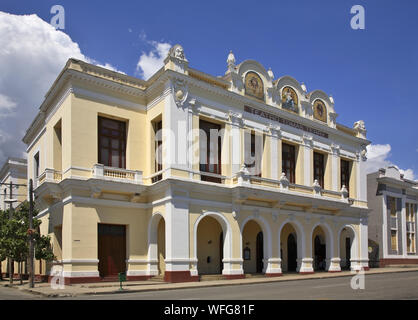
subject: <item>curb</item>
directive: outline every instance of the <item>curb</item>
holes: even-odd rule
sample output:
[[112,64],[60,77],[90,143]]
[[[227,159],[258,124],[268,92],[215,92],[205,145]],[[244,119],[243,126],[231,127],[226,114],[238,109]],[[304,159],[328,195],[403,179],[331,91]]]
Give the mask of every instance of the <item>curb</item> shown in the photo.
[[[242,280],[238,282],[230,282],[200,285],[193,285],[187,284],[180,287],[171,286],[168,284],[166,288],[162,287],[154,287],[150,286],[147,288],[128,290],[122,290],[124,291],[117,290],[101,292],[65,293],[45,293],[31,290],[31,289],[12,286],[14,288],[29,293],[39,295],[50,298],[56,298],[73,297],[89,295],[103,295],[116,294],[135,293],[144,292],[161,291],[187,289],[193,289],[211,287],[233,286],[280,282],[299,281],[330,278],[350,277],[354,274],[327,273],[322,276],[315,276],[309,275],[302,278],[295,278],[287,279],[282,277],[262,278],[262,281],[246,282]],[[405,268],[405,270],[376,271],[369,270],[364,274],[368,275],[375,275],[393,273],[417,272],[418,268],[409,269]]]

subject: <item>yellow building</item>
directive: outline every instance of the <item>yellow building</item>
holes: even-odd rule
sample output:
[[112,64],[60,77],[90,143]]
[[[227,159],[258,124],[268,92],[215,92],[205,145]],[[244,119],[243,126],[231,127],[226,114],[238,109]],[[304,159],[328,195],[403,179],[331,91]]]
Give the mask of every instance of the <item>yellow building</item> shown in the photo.
[[34,178],[42,233],[51,235],[57,261],[46,267],[48,274],[63,274],[67,283],[94,281],[115,277],[117,273],[126,271],[128,279],[145,279],[159,275],[172,282],[197,280],[203,274],[221,274],[226,278],[240,278],[251,273],[263,273],[267,276],[277,276],[289,271],[311,273],[318,269],[336,273],[342,268],[367,269],[367,194],[364,167],[365,163],[366,131],[362,120],[350,128],[337,123],[333,99],[322,91],[307,92],[305,85],[288,76],[275,79],[271,70],[267,71],[256,61],[248,60],[236,65],[232,52],[227,58],[227,70],[224,76],[216,77],[191,68],[181,45],[175,45],[170,51],[162,68],[146,81],[115,72],[74,59],[69,60],[47,94],[38,114],[22,140],[28,145],[28,178]]

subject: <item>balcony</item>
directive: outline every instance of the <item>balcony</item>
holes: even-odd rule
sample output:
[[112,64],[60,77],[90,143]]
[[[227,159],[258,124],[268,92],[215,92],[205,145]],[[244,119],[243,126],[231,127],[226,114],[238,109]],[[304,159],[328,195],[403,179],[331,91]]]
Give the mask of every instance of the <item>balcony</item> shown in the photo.
[[98,179],[116,182],[127,182],[137,184],[142,184],[143,182],[142,171],[134,170],[129,170],[120,168],[112,167],[108,167],[101,164],[95,164],[92,170],[93,178]]
[[62,180],[62,173],[59,171],[52,169],[46,168],[44,172],[40,175],[39,175],[37,179],[35,179],[35,184],[34,186],[35,188],[46,182],[58,182]]

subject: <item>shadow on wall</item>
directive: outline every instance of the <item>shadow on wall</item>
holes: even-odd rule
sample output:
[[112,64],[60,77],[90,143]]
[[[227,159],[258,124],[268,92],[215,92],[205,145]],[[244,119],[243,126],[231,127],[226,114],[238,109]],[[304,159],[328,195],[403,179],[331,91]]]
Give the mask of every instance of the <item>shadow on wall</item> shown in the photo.
[[378,268],[379,266],[379,245],[378,243],[374,241],[369,239],[368,242],[368,247],[369,267],[372,268]]

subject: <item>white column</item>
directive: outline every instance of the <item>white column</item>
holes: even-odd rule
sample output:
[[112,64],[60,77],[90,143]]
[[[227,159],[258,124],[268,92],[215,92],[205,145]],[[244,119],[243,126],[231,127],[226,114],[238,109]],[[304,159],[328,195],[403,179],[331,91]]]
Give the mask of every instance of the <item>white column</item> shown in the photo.
[[231,177],[238,173],[241,167],[241,157],[242,153],[241,142],[242,115],[243,114],[236,113],[229,111],[229,119],[231,127],[230,138],[231,147],[230,145],[231,173]]
[[313,137],[309,135],[303,135],[303,143],[302,147],[304,148],[304,181],[304,185],[310,186],[312,185],[311,180],[313,183],[313,173],[311,170],[311,153],[313,146]]
[[335,191],[339,192],[341,188],[342,187],[338,185],[338,163],[340,159],[340,146],[338,145],[332,144],[331,147],[332,154],[331,158],[332,172],[332,178],[331,176],[332,182],[332,190]]
[[402,248],[403,252],[402,253],[403,257],[407,257],[407,241],[406,222],[406,195],[403,195],[402,198],[401,220],[401,224],[402,228],[401,227],[402,237]]
[[361,152],[357,153],[357,199],[361,201],[367,201],[367,183],[366,166],[366,162],[367,158],[365,155],[365,150],[364,148]]
[[270,149],[270,153],[271,157],[270,161],[271,169],[271,179],[278,180],[281,175],[278,171],[279,158],[278,151],[278,147],[280,135],[280,127],[271,125],[269,127],[270,144],[271,142]]
[[[165,90],[169,90],[171,92],[166,96],[163,117],[163,169],[177,168],[185,170],[190,169],[189,153],[187,139],[190,126],[190,113],[188,107],[189,103],[187,99],[187,87],[181,82],[179,83],[175,78],[170,81],[167,81]],[[185,101],[179,101],[177,96],[172,93],[180,90],[183,92]],[[170,170],[164,172],[164,178],[165,178],[171,175]]]
[[[177,272],[181,271],[186,272],[190,272],[189,235],[189,213],[188,204],[186,201],[182,201],[172,198],[172,200],[166,203],[165,208],[166,230],[166,238],[165,242],[166,248],[166,272]],[[170,196],[172,191],[168,191],[166,196]]]
[[383,219],[382,228],[381,233],[382,231],[382,252],[380,256],[382,259],[386,258],[389,253],[388,242],[388,233],[388,229],[387,224],[389,223],[387,220],[387,197],[385,193],[384,194],[383,192],[381,202],[382,200],[382,210],[383,211],[378,214],[382,214]]
[[369,267],[368,260],[369,262],[368,255],[368,220],[367,216],[365,216],[360,219],[360,266],[364,269],[368,269]]

